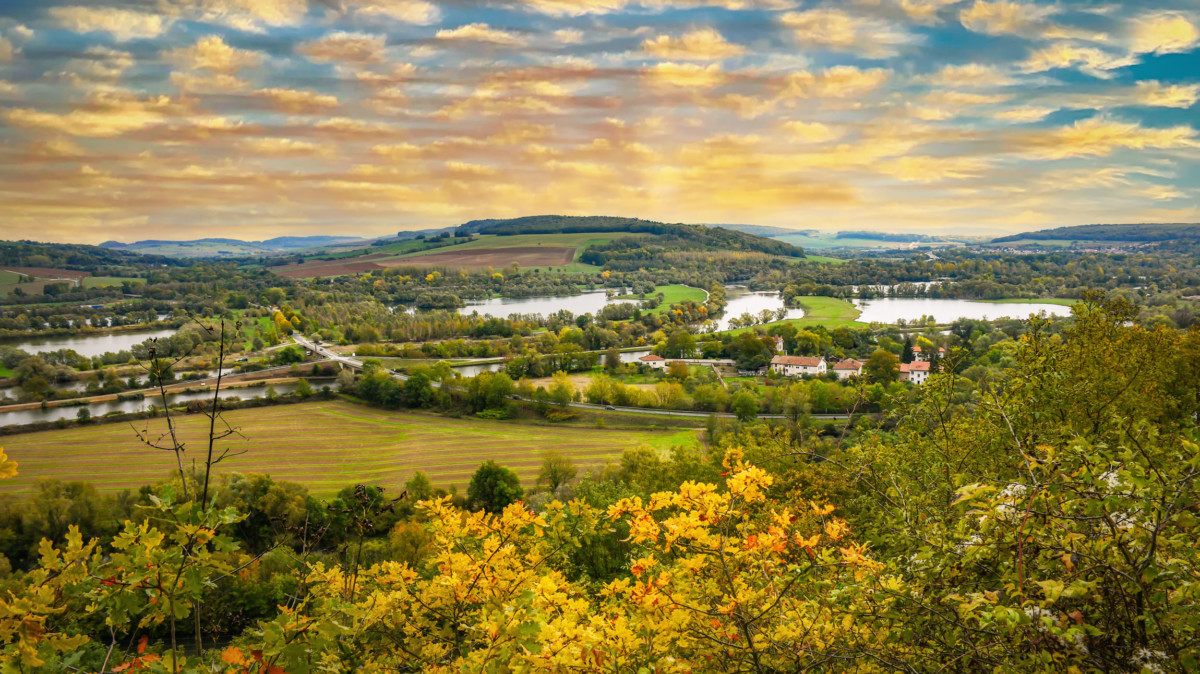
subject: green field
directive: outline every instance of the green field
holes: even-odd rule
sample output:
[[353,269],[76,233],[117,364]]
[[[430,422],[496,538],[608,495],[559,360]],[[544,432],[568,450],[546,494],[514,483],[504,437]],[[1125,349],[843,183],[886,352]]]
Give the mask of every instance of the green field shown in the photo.
[[[657,286],[652,293],[648,293],[645,297],[649,298],[661,292],[665,296],[661,304],[649,313],[664,314],[673,305],[689,300],[696,302],[703,302],[708,298],[708,293],[701,289],[679,284],[672,284],[663,286]],[[639,295],[624,295],[616,298],[626,300],[641,300]]]
[[837,298],[818,296],[804,296],[800,302],[805,311],[805,316],[798,319],[789,319],[741,329],[729,332],[734,335],[761,327],[767,330],[772,326],[788,323],[802,329],[820,324],[831,330],[840,326],[853,327],[866,327],[867,324],[855,320],[861,315],[860,311],[849,302]]
[[123,283],[127,281],[140,284],[145,283],[145,279],[137,278],[109,277],[86,277],[82,280],[84,288],[95,288],[119,286]]
[[849,261],[841,258],[836,258],[824,256],[810,255],[806,255],[806,257],[803,261],[832,264],[838,265],[845,264]]
[[[248,452],[222,463],[219,470],[230,472],[258,472],[306,485],[317,496],[327,496],[358,482],[384,485],[395,491],[417,470],[424,470],[436,485],[465,489],[473,471],[490,458],[517,471],[526,487],[533,486],[544,450],[560,449],[580,468],[601,466],[625,449],[645,444],[661,449],[697,442],[696,429],[647,430],[624,428],[602,429],[577,425],[550,426],[384,411],[338,400],[306,403],[229,412],[226,417],[246,438],[219,444]],[[160,481],[172,471],[174,455],[141,446],[128,424],[111,424],[9,436],[2,441],[9,458],[19,463],[19,477],[0,482],[0,493],[26,493],[34,490],[38,478],[91,481],[100,491],[114,491]],[[189,448],[184,461],[200,460],[207,419],[203,415],[181,417],[181,435]],[[134,422],[139,429],[149,422],[153,438],[166,427],[161,419]]]

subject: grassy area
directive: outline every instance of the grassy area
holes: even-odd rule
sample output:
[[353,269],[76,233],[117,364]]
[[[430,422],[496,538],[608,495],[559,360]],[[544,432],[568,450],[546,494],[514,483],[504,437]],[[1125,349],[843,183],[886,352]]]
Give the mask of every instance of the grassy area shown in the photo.
[[4,365],[0,364],[0,378],[7,378],[11,377],[15,374],[13,370],[6,368]]
[[974,300],[980,302],[998,304],[1022,304],[1026,303],[1037,304],[1050,304],[1062,306],[1073,306],[1081,301],[1076,299],[1052,298],[1037,298],[1033,299],[1021,298],[1008,298],[1006,299],[984,300]]
[[144,284],[146,280],[139,278],[107,277],[85,277],[82,281],[83,287],[88,289],[95,288],[119,286],[127,281],[133,283]]
[[[389,412],[338,400],[314,402],[229,412],[226,418],[245,435],[220,444],[245,453],[220,465],[224,472],[258,472],[306,485],[316,495],[327,496],[346,486],[361,482],[384,485],[396,494],[415,470],[424,470],[436,485],[464,488],[480,463],[492,459],[517,471],[526,487],[532,486],[545,449],[558,448],[581,469],[603,465],[626,449],[644,444],[663,449],[673,445],[697,442],[697,430],[680,428],[602,428],[573,425],[538,425],[521,422],[498,422],[467,418],[458,419],[411,412]],[[37,479],[84,480],[107,492],[159,481],[170,473],[176,459],[169,453],[145,449],[127,424],[111,424],[10,436],[2,440],[8,456],[19,464],[19,477],[0,482],[0,493],[26,493],[34,491]],[[191,447],[200,447],[208,424],[203,414],[178,418],[182,438]],[[166,428],[162,419],[135,422],[141,429],[146,423],[153,438]],[[617,426],[621,417],[605,415],[606,425]],[[659,417],[655,423],[674,423]]]
[[824,256],[811,255],[807,255],[804,261],[839,265],[848,263],[848,260],[844,259]]
[[[661,292],[664,296],[663,302],[650,313],[660,314],[666,312],[673,305],[689,300],[696,302],[702,302],[707,299],[708,293],[701,289],[679,284],[673,284],[662,286],[658,286],[645,297],[650,298]],[[616,299],[637,300],[642,299],[639,295],[623,295]]]
[[8,270],[0,269],[0,285],[15,284],[19,282],[21,278],[20,274]]
[[789,319],[728,332],[735,335],[751,330],[757,327],[769,328],[773,326],[789,323],[801,329],[821,324],[830,330],[841,326],[852,327],[865,327],[867,324],[855,320],[861,315],[861,311],[848,301],[835,298],[819,296],[803,296],[801,300],[801,305],[805,310],[805,316],[798,319]]

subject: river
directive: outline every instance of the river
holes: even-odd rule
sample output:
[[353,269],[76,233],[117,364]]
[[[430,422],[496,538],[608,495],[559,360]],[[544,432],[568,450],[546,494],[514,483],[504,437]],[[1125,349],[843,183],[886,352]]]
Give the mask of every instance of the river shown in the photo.
[[93,357],[107,353],[123,351],[148,339],[168,337],[176,333],[174,329],[86,335],[32,338],[19,342],[5,342],[4,345],[15,347],[34,354],[65,349],[71,349],[82,356]]
[[[7,412],[0,412],[0,426],[20,425],[64,419],[71,420],[76,419],[80,409],[86,407],[94,418],[114,411],[126,413],[145,411],[151,404],[161,407],[161,399],[157,396],[148,396],[141,400],[114,401],[81,405],[58,406]],[[259,385],[242,388],[224,388],[220,394],[221,399],[236,397],[246,399],[265,396],[267,386]],[[197,390],[193,392],[173,394],[169,395],[169,401],[174,404],[196,400],[212,400],[212,391]],[[280,396],[295,390],[296,384],[278,384],[273,386]],[[324,385],[332,386],[333,380],[311,380],[314,389],[319,389]]]

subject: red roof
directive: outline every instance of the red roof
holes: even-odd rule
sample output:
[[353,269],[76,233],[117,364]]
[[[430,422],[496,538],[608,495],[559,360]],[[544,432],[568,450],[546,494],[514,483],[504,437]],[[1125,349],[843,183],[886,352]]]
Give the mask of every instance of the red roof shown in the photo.
[[911,363],[900,363],[900,373],[918,371],[931,372],[931,363],[927,361],[914,361]]
[[648,354],[639,358],[640,361],[651,362],[663,361],[666,359],[657,355],[652,354]]
[[791,365],[809,367],[818,367],[821,362],[823,362],[823,358],[817,357],[791,356],[777,356],[773,357],[771,363],[774,364]]
[[832,366],[834,370],[850,370],[859,371],[863,366],[864,364],[854,359],[846,359]]

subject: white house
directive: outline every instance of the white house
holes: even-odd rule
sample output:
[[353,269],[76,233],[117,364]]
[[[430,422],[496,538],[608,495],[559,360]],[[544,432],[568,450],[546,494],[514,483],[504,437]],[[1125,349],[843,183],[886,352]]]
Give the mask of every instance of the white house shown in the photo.
[[824,374],[827,370],[826,362],[823,357],[789,356],[776,355],[771,361],[771,368],[773,372],[786,376],[815,375]]
[[[929,361],[931,354],[924,352],[920,346],[913,346],[914,359],[917,361]],[[938,347],[937,351],[939,359],[945,357],[945,349],[941,347]]]
[[927,380],[931,372],[931,363],[927,361],[914,361],[911,363],[900,363],[900,380],[910,382],[916,385],[921,385]]
[[666,366],[666,359],[660,356],[653,354],[649,354],[639,358],[639,361],[649,367],[656,369],[664,369]]
[[845,359],[836,364],[832,368],[839,380],[846,380],[857,376],[861,376],[864,363],[853,359]]

